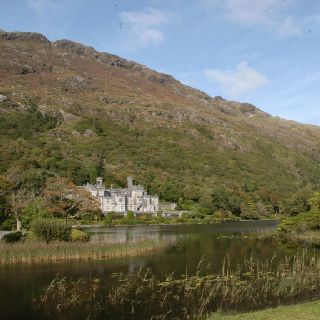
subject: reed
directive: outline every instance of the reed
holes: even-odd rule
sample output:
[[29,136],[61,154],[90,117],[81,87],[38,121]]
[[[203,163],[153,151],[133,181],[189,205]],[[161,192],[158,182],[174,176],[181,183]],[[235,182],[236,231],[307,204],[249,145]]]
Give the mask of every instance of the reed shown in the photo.
[[16,264],[20,263],[24,264],[28,264],[44,262],[63,262],[69,260],[96,260],[116,258],[133,256],[150,253],[155,251],[164,249],[168,244],[164,242],[144,241],[125,244],[108,244],[101,242],[90,242],[86,243],[78,242],[54,242],[47,244],[43,242],[31,241],[30,242],[9,244],[5,243],[0,243],[0,264]]
[[201,319],[211,313],[219,310],[231,312],[254,310],[277,305],[293,303],[304,300],[319,297],[320,291],[320,261],[315,257],[304,254],[300,254],[283,260],[275,266],[274,259],[264,263],[253,259],[245,260],[243,264],[232,270],[227,257],[220,272],[211,273],[209,268],[202,268],[203,263],[200,263],[198,272],[194,275],[187,275],[176,277],[172,274],[157,278],[150,269],[141,270],[133,275],[125,276],[119,274],[115,276],[116,284],[111,287],[103,279],[77,280],[57,276],[43,292],[39,304],[43,311],[47,316],[55,319],[75,317],[79,312],[83,318],[98,319]]
[[290,235],[288,238],[289,243],[306,247],[314,247],[319,248],[320,246],[320,231],[307,231],[303,233],[298,233]]

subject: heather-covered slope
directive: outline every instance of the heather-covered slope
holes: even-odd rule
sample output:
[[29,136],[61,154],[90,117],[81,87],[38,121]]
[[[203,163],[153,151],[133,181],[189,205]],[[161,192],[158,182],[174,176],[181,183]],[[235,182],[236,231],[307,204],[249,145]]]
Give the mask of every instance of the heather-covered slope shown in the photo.
[[207,192],[219,189],[219,195],[236,196],[239,208],[239,201],[249,205],[261,201],[266,205],[275,205],[281,198],[306,186],[315,189],[320,186],[320,127],[305,125],[273,117],[249,104],[227,101],[219,97],[212,98],[204,93],[186,86],[168,75],[155,72],[142,65],[66,40],[62,40],[51,43],[43,35],[32,33],[8,33],[0,30],[0,93],[8,98],[0,104],[0,173],[25,185],[40,190],[47,176],[56,174],[69,177],[80,184],[99,175],[103,176],[108,184],[123,184],[128,174],[166,200],[191,199],[200,201],[205,206]]

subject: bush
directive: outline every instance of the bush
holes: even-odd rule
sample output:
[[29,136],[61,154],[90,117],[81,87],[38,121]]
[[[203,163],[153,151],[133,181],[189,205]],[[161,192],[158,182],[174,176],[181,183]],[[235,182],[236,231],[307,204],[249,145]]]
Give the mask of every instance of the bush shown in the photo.
[[302,234],[308,231],[315,231],[320,230],[320,211],[312,210],[313,211],[302,213],[292,217],[288,217],[282,220],[278,226],[275,233],[281,240],[286,241],[293,235],[298,234]]
[[18,232],[14,232],[4,235],[1,240],[2,241],[8,243],[12,243],[22,241],[23,239],[23,233],[20,231],[16,231]]
[[127,216],[127,220],[134,220],[135,219],[135,215],[132,211],[128,211]]
[[69,241],[71,234],[71,226],[60,220],[50,219],[39,219],[34,221],[33,221],[31,225],[31,229],[32,233],[36,236],[36,238],[47,243],[57,240],[60,241]]
[[107,224],[111,224],[113,220],[113,216],[114,216],[113,212],[110,212],[106,214],[104,220],[105,223]]
[[138,217],[138,220],[144,221],[148,221],[152,220],[152,215],[150,214],[145,213],[141,215]]
[[76,229],[72,229],[71,232],[71,236],[70,234],[71,241],[76,242],[85,242],[89,241],[90,236],[89,235],[89,234],[81,230]]

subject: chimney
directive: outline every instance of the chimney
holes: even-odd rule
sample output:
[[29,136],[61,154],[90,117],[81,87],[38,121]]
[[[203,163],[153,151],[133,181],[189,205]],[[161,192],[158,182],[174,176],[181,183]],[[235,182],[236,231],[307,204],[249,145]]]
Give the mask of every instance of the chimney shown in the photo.
[[128,189],[131,189],[133,185],[133,181],[131,176],[127,177],[127,185]]

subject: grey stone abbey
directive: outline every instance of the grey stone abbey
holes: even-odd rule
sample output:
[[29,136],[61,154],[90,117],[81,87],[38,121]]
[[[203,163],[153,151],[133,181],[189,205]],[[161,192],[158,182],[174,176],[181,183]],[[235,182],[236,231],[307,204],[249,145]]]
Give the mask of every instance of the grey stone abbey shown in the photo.
[[84,187],[92,194],[92,196],[98,199],[101,205],[101,209],[103,213],[114,212],[120,213],[124,213],[131,211],[137,214],[149,213],[153,214],[159,212],[159,197],[156,195],[148,195],[146,191],[143,186],[139,185],[134,185],[131,177],[127,177],[127,188],[112,188],[107,189],[103,183],[102,177],[101,179],[100,177],[96,179],[96,184],[91,184],[87,183]]

